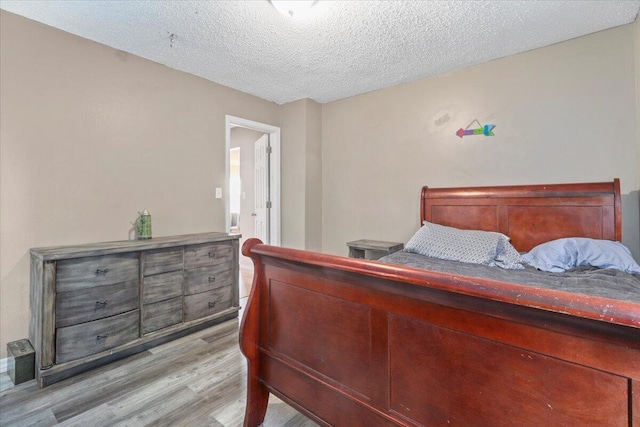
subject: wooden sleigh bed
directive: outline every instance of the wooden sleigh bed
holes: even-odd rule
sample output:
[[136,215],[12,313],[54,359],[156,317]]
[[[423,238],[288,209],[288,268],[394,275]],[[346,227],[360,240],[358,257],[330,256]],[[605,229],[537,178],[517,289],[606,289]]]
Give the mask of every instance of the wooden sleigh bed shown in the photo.
[[[241,250],[255,262],[255,277],[240,329],[240,348],[248,360],[248,382],[245,427],[262,424],[271,392],[323,426],[640,426],[640,302],[545,289],[377,262],[265,245],[253,238]],[[620,181],[604,183],[440,189],[422,188],[421,220],[466,229],[497,231],[508,235],[517,251],[526,252],[540,243],[567,236],[578,236],[621,241]]]

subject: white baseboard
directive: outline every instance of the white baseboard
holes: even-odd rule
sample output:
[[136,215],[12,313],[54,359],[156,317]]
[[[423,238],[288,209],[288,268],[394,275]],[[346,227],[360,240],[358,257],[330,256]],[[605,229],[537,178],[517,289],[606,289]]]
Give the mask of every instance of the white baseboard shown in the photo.
[[0,359],[0,374],[6,373],[8,369],[8,358],[2,358],[4,359]]

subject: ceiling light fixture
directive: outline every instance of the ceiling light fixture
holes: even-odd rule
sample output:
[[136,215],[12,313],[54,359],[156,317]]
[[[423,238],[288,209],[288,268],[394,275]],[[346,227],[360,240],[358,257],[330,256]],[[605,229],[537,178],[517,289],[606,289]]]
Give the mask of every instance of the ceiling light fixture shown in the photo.
[[318,0],[270,0],[271,4],[281,13],[295,19],[303,17],[307,15],[312,7]]

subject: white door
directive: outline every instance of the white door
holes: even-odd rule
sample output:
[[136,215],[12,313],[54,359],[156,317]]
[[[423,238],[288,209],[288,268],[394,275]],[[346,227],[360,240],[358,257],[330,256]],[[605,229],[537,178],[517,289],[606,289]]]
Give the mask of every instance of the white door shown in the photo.
[[263,243],[270,244],[270,237],[269,216],[270,212],[269,207],[270,196],[269,191],[269,135],[265,134],[255,142],[255,155],[254,159],[255,169],[255,186],[254,190],[255,198],[254,210],[253,214],[255,221],[255,237],[259,238]]

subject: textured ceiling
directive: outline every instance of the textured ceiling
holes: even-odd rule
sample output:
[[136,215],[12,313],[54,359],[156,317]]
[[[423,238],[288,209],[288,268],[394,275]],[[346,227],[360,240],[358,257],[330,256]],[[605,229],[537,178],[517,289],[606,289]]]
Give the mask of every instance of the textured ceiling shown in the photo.
[[640,1],[318,1],[311,17],[296,21],[277,12],[267,0],[243,1],[0,1],[0,8],[72,33],[280,104],[308,97],[323,103],[427,77],[555,43],[634,21],[640,8]]

